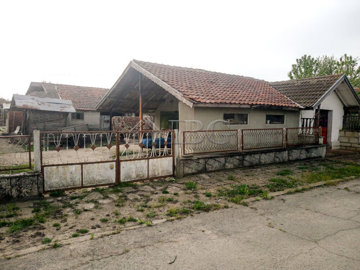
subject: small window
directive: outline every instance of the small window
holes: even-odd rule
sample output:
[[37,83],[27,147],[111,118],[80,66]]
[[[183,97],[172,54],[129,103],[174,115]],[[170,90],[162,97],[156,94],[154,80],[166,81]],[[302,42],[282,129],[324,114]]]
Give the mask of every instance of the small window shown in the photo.
[[266,115],[266,124],[284,124],[284,115]]
[[78,113],[72,113],[71,116],[72,120],[84,120],[84,113],[80,112],[76,112]]
[[232,125],[241,125],[248,124],[248,114],[243,114],[227,113],[228,114],[224,114],[223,118],[224,120],[229,122]]

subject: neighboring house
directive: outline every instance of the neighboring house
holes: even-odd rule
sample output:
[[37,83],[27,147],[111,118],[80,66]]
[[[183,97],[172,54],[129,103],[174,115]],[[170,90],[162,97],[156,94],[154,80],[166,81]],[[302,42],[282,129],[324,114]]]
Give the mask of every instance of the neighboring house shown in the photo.
[[82,127],[79,129],[84,129],[97,130],[101,129],[108,130],[110,127],[110,115],[100,114],[96,109],[97,104],[108,91],[108,89],[92,87],[75,86],[73,85],[57,84],[41,82],[31,82],[26,95],[66,100],[71,100],[76,111],[69,116],[68,122],[69,126],[74,126],[74,128],[86,125],[86,127]]
[[345,75],[331,75],[327,76],[276,82],[271,83],[271,86],[278,90],[304,108],[301,110],[302,126],[321,126],[323,131],[324,143],[327,143],[330,148],[339,148],[340,144],[339,139],[339,132],[343,127],[343,120],[344,116],[354,113],[358,113],[360,105],[360,100],[348,79]]
[[73,106],[71,101],[67,100],[62,100],[51,98],[42,98],[31,96],[14,94],[11,103],[10,107],[8,125],[9,125],[8,129],[10,133],[15,131],[20,126],[19,132],[26,134],[31,134],[33,130],[38,129],[36,130],[47,131],[58,130],[68,126],[69,114],[77,112]]
[[[154,116],[156,126],[165,129],[171,127],[171,120],[178,120],[180,131],[195,129],[229,129],[225,126],[225,122],[230,124],[230,129],[273,128],[298,127],[301,106],[296,103],[277,90],[267,82],[253,78],[195,69],[171,66],[133,60],[129,64],[114,85],[97,106],[98,110],[106,114],[135,113],[141,116],[144,112]],[[201,122],[202,126],[194,122],[194,120]]]

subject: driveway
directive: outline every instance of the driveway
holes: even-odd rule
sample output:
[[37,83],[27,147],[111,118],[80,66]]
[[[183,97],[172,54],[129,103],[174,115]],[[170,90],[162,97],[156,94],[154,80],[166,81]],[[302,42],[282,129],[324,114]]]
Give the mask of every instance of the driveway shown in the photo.
[[167,222],[151,227],[144,227],[97,239],[74,243],[66,246],[44,250],[24,256],[0,261],[0,269],[170,269],[360,269],[360,180],[355,180],[334,186],[314,189],[306,192],[277,197],[272,200],[264,200],[253,203],[248,207],[240,206],[192,216],[172,222]]

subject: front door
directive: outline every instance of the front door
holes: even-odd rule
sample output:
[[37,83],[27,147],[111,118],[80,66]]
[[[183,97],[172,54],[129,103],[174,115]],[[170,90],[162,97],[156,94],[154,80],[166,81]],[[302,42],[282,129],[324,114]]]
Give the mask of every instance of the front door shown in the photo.
[[319,126],[322,128],[322,132],[321,136],[323,137],[323,143],[326,144],[327,144],[327,140],[328,122],[328,111],[326,110],[320,110],[320,119]]

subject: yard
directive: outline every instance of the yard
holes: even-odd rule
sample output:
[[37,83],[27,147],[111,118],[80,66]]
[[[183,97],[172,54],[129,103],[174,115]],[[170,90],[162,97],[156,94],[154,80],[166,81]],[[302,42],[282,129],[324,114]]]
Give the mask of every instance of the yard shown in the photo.
[[106,188],[87,189],[64,192],[52,192],[43,199],[8,203],[0,205],[0,251],[3,257],[13,256],[22,250],[39,247],[51,247],[55,248],[76,238],[91,239],[100,237],[105,234],[111,234],[139,226],[151,226],[157,223],[179,219],[202,212],[206,212],[226,208],[230,208],[237,204],[248,206],[247,198],[253,197],[257,200],[272,198],[273,192],[293,188],[292,192],[302,192],[305,185],[322,181],[331,185],[330,180],[339,179],[352,179],[360,176],[360,165],[356,164],[360,159],[353,155],[350,163],[345,163],[338,160],[314,160],[272,165],[190,176],[179,179],[169,178],[160,180],[132,183],[123,183],[117,186]]

